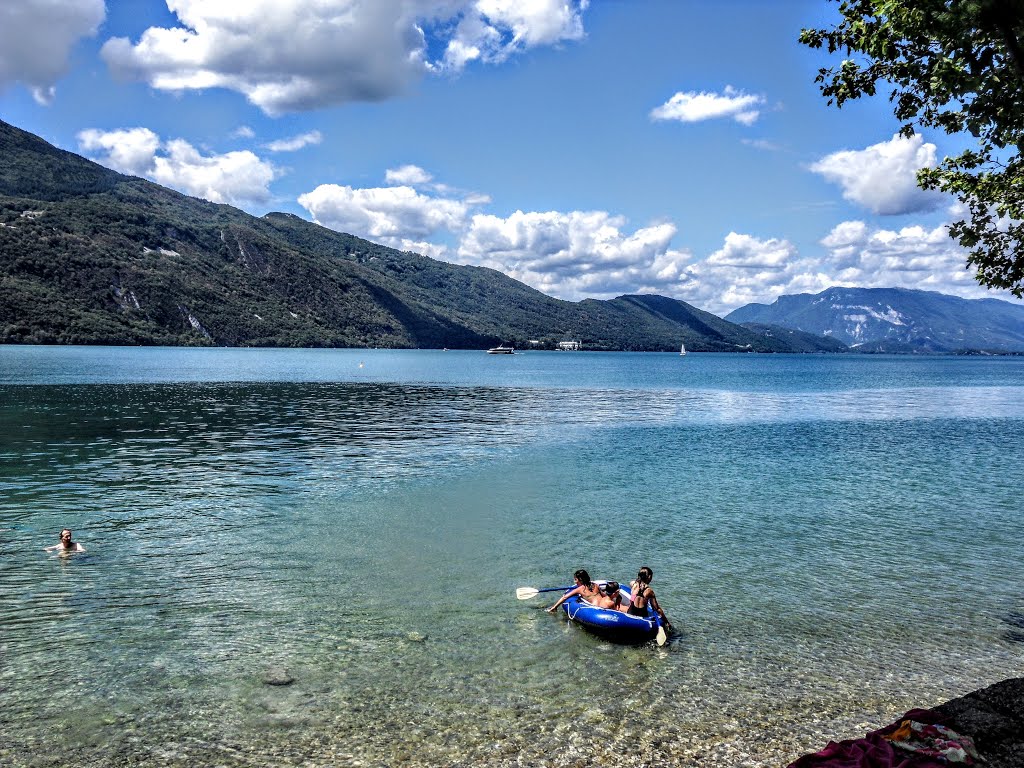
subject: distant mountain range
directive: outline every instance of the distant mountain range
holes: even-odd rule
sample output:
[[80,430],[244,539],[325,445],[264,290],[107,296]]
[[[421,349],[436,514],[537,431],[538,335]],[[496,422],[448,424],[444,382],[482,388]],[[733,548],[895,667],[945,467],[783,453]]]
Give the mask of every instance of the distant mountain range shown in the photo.
[[749,304],[728,314],[725,319],[763,332],[766,325],[830,337],[861,352],[924,353],[944,353],[968,351],[1024,352],[1024,306],[997,299],[969,300],[933,292],[896,288],[831,288],[818,294],[783,295],[772,304]]
[[677,351],[683,342],[689,351],[798,352],[885,351],[889,352],[1024,351],[1024,307],[999,300],[970,301],[934,293],[896,289],[831,289],[817,295],[784,296],[771,305],[749,304],[723,319],[678,300],[654,295],[625,295],[610,301],[563,302],[491,269],[451,264],[378,245],[280,212],[256,218],[237,209],[192,198],[147,181],[119,174],[0,121],[0,343],[133,344],[265,346],[488,348],[502,341],[520,347],[554,348],[560,340],[581,340],[584,349]]
[[279,212],[256,218],[237,209],[192,198],[144,180],[119,174],[0,121],[0,343],[133,344],[271,346],[487,348],[500,342],[553,348],[560,340],[582,340],[585,349],[677,351],[683,342],[689,351],[838,351],[845,347],[833,339],[768,334],[744,328],[678,300],[657,296],[622,296],[609,301],[568,302],[550,297],[494,270],[445,263],[412,253],[400,252]]

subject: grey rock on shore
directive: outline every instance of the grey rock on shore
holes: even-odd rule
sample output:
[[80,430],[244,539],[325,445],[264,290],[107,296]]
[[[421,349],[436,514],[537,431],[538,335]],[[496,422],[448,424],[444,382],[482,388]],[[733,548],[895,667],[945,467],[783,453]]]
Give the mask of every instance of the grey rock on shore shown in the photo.
[[943,716],[946,725],[958,732],[972,737],[980,755],[985,759],[987,768],[1024,768],[1024,678],[1011,678],[953,700],[934,708],[933,711]]

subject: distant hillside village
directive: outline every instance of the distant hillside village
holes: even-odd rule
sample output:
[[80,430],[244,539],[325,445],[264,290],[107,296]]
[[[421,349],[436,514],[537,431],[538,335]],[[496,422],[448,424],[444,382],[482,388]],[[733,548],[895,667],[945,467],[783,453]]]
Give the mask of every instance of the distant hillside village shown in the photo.
[[[559,351],[578,351],[584,348],[582,340],[564,340],[556,343],[553,348]],[[528,348],[539,349],[548,349],[552,348],[549,343],[535,339],[531,339],[527,341]]]

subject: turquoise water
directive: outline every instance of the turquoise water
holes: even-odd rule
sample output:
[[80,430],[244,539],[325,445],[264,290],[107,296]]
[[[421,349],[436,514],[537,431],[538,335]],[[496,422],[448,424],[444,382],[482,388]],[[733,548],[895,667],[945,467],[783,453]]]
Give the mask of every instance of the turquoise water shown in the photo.
[[[0,765],[67,765],[69,746],[82,765],[482,765],[779,765],[831,739],[858,735],[903,713],[1024,672],[1024,527],[1019,500],[1024,481],[1024,359],[528,352],[510,357],[473,352],[0,347]],[[681,634],[664,648],[611,646],[544,612],[545,599],[516,601],[516,586],[556,587],[581,565],[597,576],[628,580],[643,563],[654,568],[656,594]],[[66,525],[89,551],[63,559],[42,551]],[[295,682],[285,687],[264,682],[284,669]]]

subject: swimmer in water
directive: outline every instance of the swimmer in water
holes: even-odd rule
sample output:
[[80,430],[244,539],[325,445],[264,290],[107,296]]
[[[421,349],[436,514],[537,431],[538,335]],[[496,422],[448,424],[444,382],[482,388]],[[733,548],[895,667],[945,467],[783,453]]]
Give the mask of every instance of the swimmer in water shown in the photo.
[[60,540],[58,544],[45,547],[45,551],[74,552],[84,552],[85,548],[79,543],[72,540],[72,530],[64,528],[60,534]]

